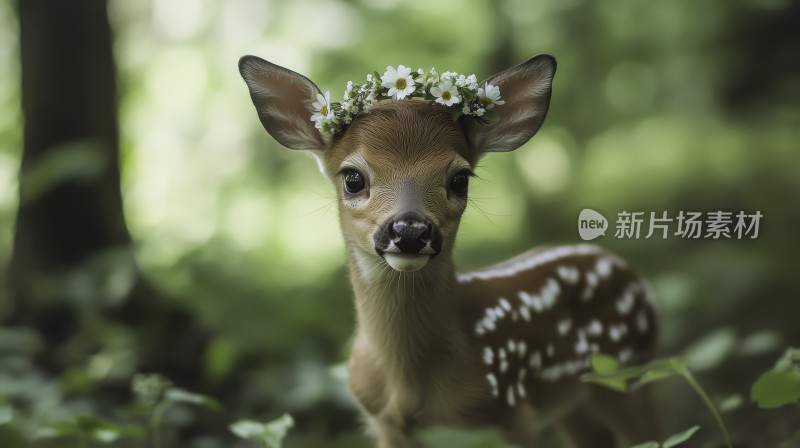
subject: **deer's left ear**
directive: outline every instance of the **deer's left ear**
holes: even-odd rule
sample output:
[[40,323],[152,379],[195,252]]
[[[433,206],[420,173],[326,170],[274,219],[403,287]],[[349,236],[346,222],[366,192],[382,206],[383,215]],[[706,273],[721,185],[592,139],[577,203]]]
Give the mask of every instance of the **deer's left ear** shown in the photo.
[[239,62],[239,70],[247,85],[262,125],[272,137],[284,146],[292,149],[311,150],[318,153],[326,148],[329,142],[315,126],[311,118],[314,111],[312,104],[320,93],[318,87],[307,78],[295,72],[254,56],[243,56]]
[[534,57],[516,66],[494,75],[480,84],[483,88],[487,83],[499,87],[501,98],[506,103],[495,105],[491,110],[497,114],[499,119],[494,124],[482,124],[472,120],[467,120],[466,129],[468,137],[473,147],[481,153],[512,151],[527,142],[538,130],[544,121],[550,102],[552,81],[556,70],[556,61],[552,56],[543,54]]

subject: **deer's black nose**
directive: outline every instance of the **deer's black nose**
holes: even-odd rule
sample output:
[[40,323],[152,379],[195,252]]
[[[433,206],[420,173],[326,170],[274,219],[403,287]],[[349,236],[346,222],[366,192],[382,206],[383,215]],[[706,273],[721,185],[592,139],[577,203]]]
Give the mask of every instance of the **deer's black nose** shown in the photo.
[[431,226],[430,222],[406,218],[395,221],[392,224],[390,233],[394,236],[398,237],[401,241],[417,241],[424,242],[429,239],[431,232]]
[[381,255],[385,253],[412,254],[420,254],[435,255],[441,251],[441,235],[434,224],[417,212],[410,211],[401,214],[389,220],[374,236],[376,251]]

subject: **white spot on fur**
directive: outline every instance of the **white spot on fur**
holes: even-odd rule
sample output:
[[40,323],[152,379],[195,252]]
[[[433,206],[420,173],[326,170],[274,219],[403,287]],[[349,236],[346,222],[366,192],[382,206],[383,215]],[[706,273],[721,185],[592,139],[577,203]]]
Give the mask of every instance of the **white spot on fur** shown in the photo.
[[627,333],[628,329],[626,323],[618,323],[620,324],[610,326],[608,332],[610,337],[612,341],[617,342],[623,338]]
[[578,269],[574,267],[568,266],[559,266],[557,269],[557,274],[565,283],[573,285],[577,283],[579,279],[580,273]]
[[519,308],[519,312],[522,317],[526,322],[530,322],[530,312],[527,306],[522,306]]
[[537,369],[541,368],[542,364],[542,360],[540,352],[537,351],[532,353],[529,359],[529,366],[533,369]]
[[517,348],[515,343],[513,339],[509,339],[507,342],[508,352],[511,353],[515,353]]
[[500,371],[501,373],[505,373],[507,370],[509,365],[508,361],[504,358],[502,358],[500,362]]
[[576,354],[584,354],[589,351],[589,347],[588,342],[586,338],[586,334],[581,330],[577,331],[578,340],[574,347]]
[[649,326],[648,318],[645,310],[641,310],[637,313],[636,320],[636,324],[637,328],[640,333],[644,333],[648,330]]
[[560,286],[558,282],[553,278],[549,278],[542,289],[540,293],[544,307],[547,309],[551,308],[555,303],[558,296],[560,292]]
[[618,358],[622,364],[626,363],[632,358],[633,354],[631,349],[629,348],[625,348],[621,350],[620,350],[618,354]]
[[527,345],[525,341],[520,341],[518,344],[519,351],[519,355],[522,359],[525,356],[527,348]]
[[526,368],[522,368],[519,370],[517,383],[518,395],[521,397],[525,397],[526,393],[524,384],[524,380],[527,373]]
[[600,336],[603,330],[603,326],[599,319],[594,318],[590,321],[586,328],[587,333],[591,336]]
[[548,357],[552,358],[553,357],[555,352],[554,347],[552,344],[548,344],[546,348],[546,352]]
[[572,322],[570,318],[566,318],[558,322],[557,327],[558,333],[563,336],[567,334],[571,328]]
[[585,278],[586,284],[581,297],[584,302],[591,300],[593,296],[595,288],[596,288],[598,281],[597,275],[593,272],[587,272]]
[[508,405],[512,407],[515,405],[515,398],[513,385],[509,385],[509,386],[507,390],[507,397],[506,395]]
[[511,311],[511,306],[507,299],[502,297],[499,299],[499,303],[502,308],[507,311]]
[[486,376],[488,382],[492,389],[492,393],[494,397],[498,397],[499,394],[498,383],[496,376],[492,373],[488,373]]
[[621,298],[616,302],[616,308],[620,315],[626,315],[630,313],[633,308],[635,304],[635,299],[633,293],[628,288],[623,294]]
[[494,353],[492,349],[490,347],[486,346],[485,348],[484,346],[483,357],[484,362],[486,365],[490,365],[493,363],[494,359]]
[[595,268],[595,270],[600,278],[609,278],[612,272],[613,266],[611,260],[605,257],[598,258]]

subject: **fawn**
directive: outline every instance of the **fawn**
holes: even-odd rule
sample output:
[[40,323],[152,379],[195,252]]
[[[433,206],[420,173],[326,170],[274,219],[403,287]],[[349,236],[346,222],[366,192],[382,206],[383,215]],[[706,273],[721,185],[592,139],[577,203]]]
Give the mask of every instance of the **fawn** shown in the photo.
[[[619,258],[591,245],[537,248],[499,264],[473,272],[456,274],[452,253],[459,222],[467,204],[468,182],[477,161],[488,152],[512,151],[528,141],[539,130],[548,109],[556,63],[550,55],[539,55],[487,79],[483,84],[487,92],[498,87],[504,99],[492,105],[498,121],[490,123],[464,116],[455,120],[443,92],[452,85],[441,87],[438,103],[408,99],[376,101],[368,112],[338,123],[338,132],[323,132],[310,118],[332,113],[316,85],[302,75],[253,56],[245,56],[238,63],[263,126],[273,138],[286,147],[311,151],[317,158],[323,173],[333,181],[337,192],[340,223],[347,253],[357,315],[357,328],[349,364],[349,385],[381,448],[414,447],[414,431],[434,425],[488,426],[500,429],[509,443],[533,447],[537,429],[552,421],[575,447],[616,447],[618,431],[592,403],[597,393],[576,379],[586,369],[591,353],[608,353],[624,363],[649,359],[655,339],[654,297],[648,285]],[[626,402],[627,409],[639,416],[650,413],[649,406],[636,405]],[[407,91],[414,80],[410,75],[394,84],[397,92]]]

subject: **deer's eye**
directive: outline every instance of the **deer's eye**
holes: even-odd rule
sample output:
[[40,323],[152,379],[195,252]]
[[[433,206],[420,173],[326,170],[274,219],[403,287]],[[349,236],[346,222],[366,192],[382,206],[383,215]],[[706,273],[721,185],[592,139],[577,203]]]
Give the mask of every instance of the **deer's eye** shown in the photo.
[[454,193],[460,196],[464,196],[468,193],[469,178],[472,174],[469,170],[464,170],[459,172],[453,176],[450,182],[449,189]]
[[366,184],[364,177],[361,173],[353,169],[347,169],[342,172],[344,183],[344,188],[347,193],[352,194],[356,194],[360,192],[365,188]]

